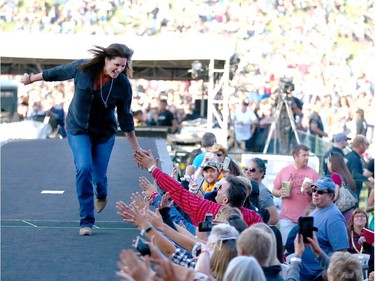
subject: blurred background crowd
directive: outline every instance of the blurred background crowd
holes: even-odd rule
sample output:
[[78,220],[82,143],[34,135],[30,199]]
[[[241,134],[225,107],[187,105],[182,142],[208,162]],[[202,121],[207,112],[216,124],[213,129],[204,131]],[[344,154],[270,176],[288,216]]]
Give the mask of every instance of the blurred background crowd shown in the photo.
[[[367,134],[369,141],[373,140],[373,114],[375,70],[372,66],[374,61],[374,3],[368,0],[308,1],[227,1],[223,0],[211,1],[127,1],[123,0],[81,1],[58,0],[28,1],[0,1],[0,31],[20,34],[33,32],[65,34],[124,35],[124,40],[131,48],[131,43],[126,40],[127,36],[161,36],[177,33],[182,37],[192,34],[220,35],[224,39],[236,40],[236,53],[233,59],[237,62],[230,85],[230,113],[246,98],[249,102],[249,108],[258,116],[258,121],[271,116],[274,99],[268,99],[279,85],[279,77],[291,77],[295,86],[294,96],[302,101],[305,120],[300,129],[308,131],[308,117],[315,111],[320,115],[329,141],[335,133],[344,132],[353,138],[356,134],[356,113],[360,108],[368,127]],[[134,112],[141,111],[139,126],[147,124],[157,109],[160,99],[166,100],[179,125],[194,109],[195,100],[205,95],[207,86],[202,80],[182,81],[149,81],[136,78],[133,82],[134,99],[132,107]],[[19,87],[19,118],[27,118],[38,112],[47,112],[54,106],[66,110],[72,97],[72,81],[54,84],[38,83],[26,88]]]

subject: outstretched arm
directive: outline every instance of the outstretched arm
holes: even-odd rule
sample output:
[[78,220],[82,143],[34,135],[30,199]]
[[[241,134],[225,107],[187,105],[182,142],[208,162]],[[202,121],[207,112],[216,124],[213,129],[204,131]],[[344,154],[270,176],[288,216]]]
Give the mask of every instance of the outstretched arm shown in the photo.
[[176,204],[190,216],[194,225],[196,225],[201,221],[203,221],[206,213],[211,213],[214,215],[216,215],[221,206],[221,205],[211,201],[203,199],[195,195],[188,191],[178,182],[157,168],[154,158],[150,151],[146,152],[138,151],[136,154],[136,158],[138,165],[149,170],[149,171],[156,180],[159,185],[164,191],[169,192],[171,197]]
[[311,248],[311,249],[315,254],[318,261],[322,268],[325,270],[328,268],[330,259],[320,247],[319,243],[315,234],[314,232],[313,234],[313,238],[307,237],[308,243]]
[[168,225],[163,222],[157,212],[147,211],[147,215],[150,221],[155,227],[157,229],[162,232],[172,240],[176,243],[181,246],[188,251],[191,251],[194,246],[196,242],[183,234],[178,232]]
[[28,85],[33,83],[34,82],[40,81],[44,81],[42,74],[42,72],[41,72],[37,74],[30,73],[32,74],[24,73],[23,76],[21,78],[21,83],[25,84],[23,85]]
[[125,132],[125,135],[130,143],[132,147],[135,152],[139,150],[142,150],[138,142],[137,138],[135,134],[135,133],[134,129],[133,131],[127,132]]
[[[150,183],[147,178],[143,176],[139,178],[139,185],[142,190],[143,190],[142,193],[149,198],[150,198],[150,204],[151,204],[156,208],[158,208],[158,203],[162,201],[162,196],[157,192],[157,188],[156,181],[154,181],[154,185]],[[174,206],[170,206],[169,214],[171,218],[174,222],[179,223],[182,221],[186,227],[191,233],[195,235],[195,226],[185,219]]]
[[157,231],[149,221],[146,214],[147,210],[147,207],[140,211],[134,206],[127,206],[124,202],[120,201],[116,203],[116,207],[118,210],[117,214],[122,217],[124,221],[131,222],[143,233],[143,235],[150,239],[154,236],[155,242],[161,250],[165,252],[169,256],[173,254],[176,250],[174,245]]

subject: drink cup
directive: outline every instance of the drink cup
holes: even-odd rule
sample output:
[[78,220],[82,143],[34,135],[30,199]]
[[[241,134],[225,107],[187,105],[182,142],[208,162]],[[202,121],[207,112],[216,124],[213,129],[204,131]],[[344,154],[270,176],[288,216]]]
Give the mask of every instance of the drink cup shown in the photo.
[[289,197],[290,195],[291,184],[290,181],[283,181],[282,183],[282,187],[286,189],[287,193],[285,196],[282,197]]
[[307,184],[311,185],[313,182],[313,180],[307,177],[305,177],[301,187],[301,192],[304,192],[304,186]]

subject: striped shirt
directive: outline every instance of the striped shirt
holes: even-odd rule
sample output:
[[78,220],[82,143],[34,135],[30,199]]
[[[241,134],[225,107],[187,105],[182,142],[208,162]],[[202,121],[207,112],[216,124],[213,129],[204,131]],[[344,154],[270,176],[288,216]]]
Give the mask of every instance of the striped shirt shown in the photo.
[[[193,224],[197,226],[199,222],[204,221],[206,213],[212,213],[214,218],[220,209],[221,209],[222,205],[212,201],[204,199],[195,195],[187,190],[178,182],[167,174],[163,172],[158,168],[155,168],[152,173],[152,176],[156,179],[157,183],[165,192],[169,192],[172,200],[185,212],[189,215],[191,219]],[[263,222],[259,214],[252,210],[241,207],[239,208],[243,216],[244,220],[249,226],[255,223]]]

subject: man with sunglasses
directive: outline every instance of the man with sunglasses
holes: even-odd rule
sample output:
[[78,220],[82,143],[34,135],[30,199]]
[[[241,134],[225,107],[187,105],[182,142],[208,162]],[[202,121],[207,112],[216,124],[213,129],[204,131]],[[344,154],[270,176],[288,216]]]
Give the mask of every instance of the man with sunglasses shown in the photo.
[[[349,247],[345,218],[333,202],[335,194],[335,184],[331,178],[327,177],[323,177],[311,185],[312,199],[312,203],[315,208],[310,215],[310,216],[314,217],[314,226],[318,229],[315,234],[317,238],[319,245],[324,252],[329,256],[334,252],[339,251],[346,251]],[[323,270],[320,264],[318,263],[316,255],[311,249],[311,247],[306,247],[304,252],[301,257],[302,261],[302,266],[300,280],[324,280],[322,276]]]

